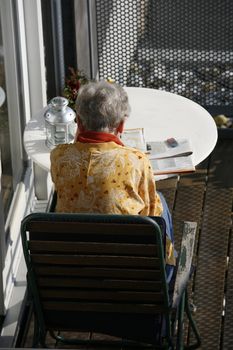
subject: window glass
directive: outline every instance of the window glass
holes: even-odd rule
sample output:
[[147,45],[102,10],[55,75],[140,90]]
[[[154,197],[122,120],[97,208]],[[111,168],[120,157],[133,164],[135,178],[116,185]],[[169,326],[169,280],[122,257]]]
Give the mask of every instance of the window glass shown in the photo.
[[2,36],[2,28],[0,22],[0,89],[0,146],[1,156],[0,156],[2,172],[1,177],[1,184],[3,205],[5,216],[6,217],[12,197],[13,193],[12,170],[11,155],[10,142],[9,123],[7,103],[5,96],[6,88],[5,77],[4,54]]

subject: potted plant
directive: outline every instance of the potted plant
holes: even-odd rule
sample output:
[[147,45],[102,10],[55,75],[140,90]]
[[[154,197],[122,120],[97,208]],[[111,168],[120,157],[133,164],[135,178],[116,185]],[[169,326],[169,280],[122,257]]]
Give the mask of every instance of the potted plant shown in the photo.
[[68,99],[69,103],[69,107],[75,110],[75,103],[79,89],[82,85],[88,82],[88,79],[85,74],[81,71],[72,67],[68,67],[70,73],[67,77],[65,81],[65,85],[63,93],[63,96]]

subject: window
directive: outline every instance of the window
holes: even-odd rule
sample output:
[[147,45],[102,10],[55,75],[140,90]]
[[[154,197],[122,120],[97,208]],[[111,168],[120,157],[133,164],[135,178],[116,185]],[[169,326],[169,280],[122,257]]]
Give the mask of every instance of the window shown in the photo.
[[1,155],[0,159],[1,159],[2,172],[1,179],[2,197],[4,216],[6,217],[12,197],[13,193],[12,169],[11,160],[10,134],[9,125],[9,119],[6,99],[5,98],[6,85],[5,76],[5,71],[4,58],[2,36],[2,26],[0,21],[0,145]]
[[[23,147],[23,134],[26,123],[33,115],[46,104],[46,93],[43,38],[42,31],[41,5],[40,0],[33,1],[29,0],[0,0],[0,103],[1,101],[1,87],[5,93],[5,102],[0,107],[0,315],[8,315],[8,309],[14,305],[20,305],[23,296],[22,283],[25,289],[26,284],[20,237],[20,224],[23,217],[29,213],[33,205],[35,195],[34,190],[34,173]],[[0,339],[0,347],[13,347],[11,343],[1,346],[1,339],[4,339],[4,324]],[[12,327],[18,327],[13,321],[7,320],[8,324],[12,322]],[[13,318],[18,320],[18,315],[14,314]]]
[[9,296],[12,289],[12,280],[17,268],[13,256],[17,259],[20,249],[18,241],[18,232],[13,229],[12,223],[21,220],[20,214],[17,209],[20,205],[19,201],[22,197],[20,189],[21,182],[25,173],[25,165],[22,138],[25,121],[25,102],[23,98],[23,91],[24,85],[21,67],[22,61],[22,56],[18,44],[20,41],[20,31],[17,12],[18,2],[2,0],[0,3],[0,91],[5,96],[0,107],[0,177],[1,181],[0,192],[0,212],[1,220],[0,224],[1,244],[0,250],[2,266],[1,265],[0,308],[2,313],[7,305]]

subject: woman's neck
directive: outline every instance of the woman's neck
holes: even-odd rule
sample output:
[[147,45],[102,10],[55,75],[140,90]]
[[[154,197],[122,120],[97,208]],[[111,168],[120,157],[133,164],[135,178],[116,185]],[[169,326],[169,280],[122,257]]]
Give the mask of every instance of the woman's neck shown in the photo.
[[121,141],[118,136],[112,133],[109,133],[101,131],[85,131],[77,134],[76,142],[77,141],[85,143],[95,143],[110,142],[114,142],[120,145],[124,146],[124,145]]

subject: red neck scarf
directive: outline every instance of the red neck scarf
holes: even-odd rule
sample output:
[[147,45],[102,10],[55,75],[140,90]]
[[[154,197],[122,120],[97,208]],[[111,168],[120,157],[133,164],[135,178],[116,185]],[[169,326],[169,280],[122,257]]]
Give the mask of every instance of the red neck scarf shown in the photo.
[[82,143],[97,143],[110,142],[114,142],[119,145],[124,146],[124,145],[116,135],[103,132],[89,131],[86,131],[79,133],[76,140]]

